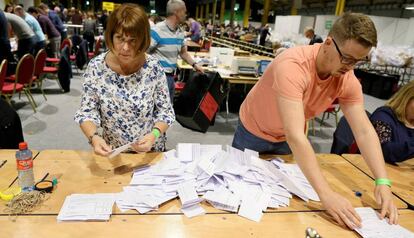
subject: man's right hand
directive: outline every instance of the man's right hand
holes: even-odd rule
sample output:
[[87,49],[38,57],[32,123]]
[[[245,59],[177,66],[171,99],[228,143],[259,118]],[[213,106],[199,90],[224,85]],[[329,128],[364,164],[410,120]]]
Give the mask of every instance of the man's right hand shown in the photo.
[[332,191],[320,196],[321,201],[323,206],[339,225],[345,227],[345,225],[351,229],[355,229],[356,228],[361,227],[361,219],[354,209],[350,202],[345,198],[339,194]]
[[108,156],[112,150],[112,147],[106,144],[105,140],[102,137],[98,136],[94,136],[92,139],[92,145],[95,153],[102,156]]

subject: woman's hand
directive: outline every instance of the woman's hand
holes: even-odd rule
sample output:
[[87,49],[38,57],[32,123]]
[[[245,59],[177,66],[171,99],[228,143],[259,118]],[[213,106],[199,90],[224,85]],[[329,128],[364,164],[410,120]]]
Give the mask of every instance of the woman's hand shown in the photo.
[[92,146],[93,148],[95,153],[102,156],[108,156],[112,150],[112,148],[109,144],[108,146],[105,141],[102,137],[98,136],[93,136],[92,141]]
[[393,196],[390,189],[387,185],[377,185],[375,188],[374,194],[377,202],[381,207],[380,219],[383,219],[386,215],[389,219],[389,224],[398,224],[398,211],[392,200]]
[[343,226],[347,225],[350,229],[354,229],[361,226],[361,219],[354,209],[350,202],[345,198],[339,194],[332,191],[322,196],[320,196],[321,200],[323,206],[339,225]]
[[144,136],[142,139],[135,143],[131,145],[134,150],[139,153],[142,152],[146,152],[150,151],[156,139],[154,134],[151,132]]

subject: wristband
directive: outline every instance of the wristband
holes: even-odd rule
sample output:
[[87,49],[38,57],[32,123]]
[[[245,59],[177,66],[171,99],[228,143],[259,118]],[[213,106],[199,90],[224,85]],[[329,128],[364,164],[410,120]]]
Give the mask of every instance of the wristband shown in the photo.
[[196,64],[196,62],[194,62],[194,63],[190,65],[193,67],[193,69]]
[[390,187],[391,187],[391,185],[392,183],[390,179],[382,178],[378,178],[380,179],[375,179],[375,185],[386,185]]
[[152,131],[152,134],[156,137],[154,138],[158,139],[160,135],[160,129],[155,127],[154,127]]
[[92,144],[92,140],[94,136],[99,136],[99,134],[96,130],[92,135],[88,137],[88,142],[91,146]]

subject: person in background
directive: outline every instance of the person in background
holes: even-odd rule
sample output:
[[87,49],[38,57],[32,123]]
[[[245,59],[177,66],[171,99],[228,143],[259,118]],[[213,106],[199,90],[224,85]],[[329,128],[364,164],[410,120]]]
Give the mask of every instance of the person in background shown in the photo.
[[379,137],[385,161],[392,164],[409,159],[414,158],[414,81],[411,81],[397,91],[385,105],[375,110],[370,119]]
[[266,69],[263,75],[248,94],[240,108],[240,120],[233,139],[233,147],[243,150],[247,148],[261,153],[280,154],[288,154],[292,153],[298,165],[318,195],[323,206],[338,224],[347,226],[351,229],[361,226],[361,220],[349,201],[345,198],[330,188],[320,169],[316,155],[305,133],[306,121],[326,110],[337,98],[364,158],[376,180],[374,194],[377,202],[381,207],[381,219],[388,215],[390,224],[396,224],[398,220],[398,213],[393,201],[393,196],[390,189],[391,181],[387,178],[387,174],[379,140],[377,135],[365,112],[361,84],[352,72],[355,64],[365,59],[372,47],[377,45],[377,32],[374,24],[368,16],[358,13],[345,13],[335,21],[326,40],[321,44],[294,47],[286,50],[272,61]]
[[[75,116],[75,120],[79,125],[92,146],[96,154],[105,156],[109,155],[112,149],[132,142],[132,149],[138,152],[146,152],[151,150],[164,151],[166,139],[164,135],[168,128],[175,120],[174,112],[170,101],[166,79],[163,69],[156,58],[145,53],[150,44],[150,29],[146,13],[142,8],[134,4],[124,4],[114,10],[109,17],[105,37],[109,51],[97,56],[90,61],[84,75],[83,93],[80,107]],[[99,125],[102,129],[102,134],[97,133]]]
[[19,16],[26,21],[35,34],[35,42],[33,54],[35,57],[39,50],[44,49],[46,45],[46,39],[41,27],[38,21],[31,15],[25,12],[22,5],[17,5],[14,9],[15,14]]
[[14,61],[14,59],[13,55],[11,51],[11,47],[8,34],[8,22],[6,17],[4,11],[0,9],[0,64],[5,58],[9,62]]
[[56,28],[59,32],[61,37],[61,41],[62,41],[67,38],[67,30],[63,24],[62,20],[54,10],[50,10],[47,4],[41,3],[39,6],[40,9],[45,12]]
[[148,17],[148,20],[151,28],[155,26],[155,21],[156,15],[152,14]]
[[108,14],[107,10],[103,10],[102,15],[99,19],[100,23],[102,24],[103,30],[104,31],[106,30],[108,15]]
[[35,34],[28,24],[20,17],[14,14],[10,13],[5,13],[5,15],[14,33],[18,40],[17,42],[18,46],[17,51],[17,55],[19,59],[23,56],[28,53],[33,54],[34,45],[35,45],[36,38]]
[[67,23],[69,18],[69,16],[68,9],[66,8],[64,8],[62,12],[62,15],[61,15],[63,23]]
[[201,24],[193,19],[194,18],[190,18],[188,19],[189,23],[189,31],[187,35],[188,36],[190,37],[192,41],[198,43],[200,39],[200,36]]
[[51,21],[48,17],[44,15],[39,13],[38,9],[32,6],[33,7],[29,7],[27,12],[31,15],[36,18],[40,25],[44,34],[46,35],[49,41],[51,52],[51,57],[55,57],[56,58],[60,57],[60,52],[61,38],[60,34]]
[[304,31],[304,34],[306,38],[310,39],[309,45],[312,45],[316,43],[323,43],[323,39],[318,35],[316,35],[313,28],[311,27],[306,27]]
[[88,43],[88,50],[89,52],[93,52],[94,51],[95,35],[96,33],[97,35],[97,23],[95,19],[94,13],[91,11],[90,11],[87,13],[88,17],[83,22],[83,37]]
[[171,102],[173,102],[175,88],[174,73],[177,67],[177,61],[178,55],[196,70],[203,73],[204,71],[202,67],[196,64],[191,55],[187,52],[187,48],[184,43],[184,31],[178,26],[186,20],[186,6],[183,0],[169,0],[167,3],[167,18],[163,21],[155,25],[151,30],[151,44],[148,50],[148,53],[155,56],[163,67],[167,76],[168,86],[169,89]]
[[10,4],[6,4],[4,10],[4,12],[11,13],[13,13],[14,10],[14,6]]
[[266,39],[269,34],[270,37],[271,33],[269,31],[269,24],[266,24],[262,29],[260,33],[260,40],[259,44],[262,46],[265,46]]

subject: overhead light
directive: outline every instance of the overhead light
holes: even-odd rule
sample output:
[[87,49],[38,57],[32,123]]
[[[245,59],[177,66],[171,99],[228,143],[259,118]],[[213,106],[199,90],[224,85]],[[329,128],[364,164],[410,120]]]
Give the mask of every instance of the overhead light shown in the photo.
[[151,14],[155,14],[156,12],[156,10],[152,9],[151,12]]
[[406,5],[405,8],[407,10],[414,10],[414,5]]

